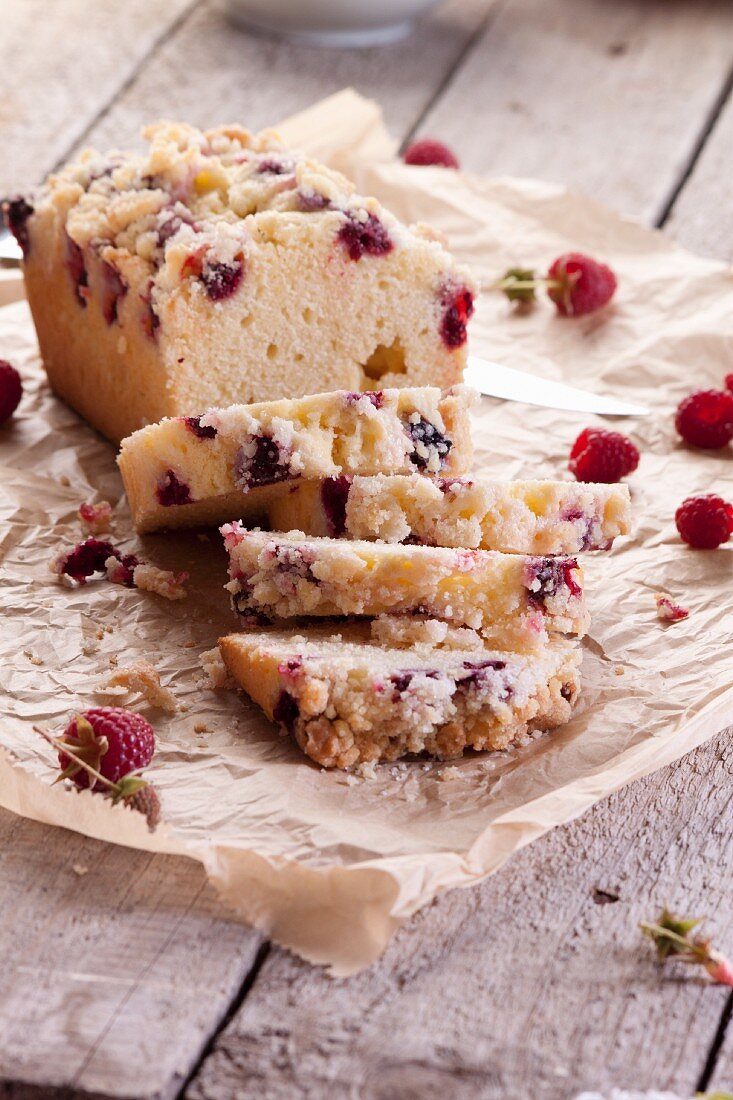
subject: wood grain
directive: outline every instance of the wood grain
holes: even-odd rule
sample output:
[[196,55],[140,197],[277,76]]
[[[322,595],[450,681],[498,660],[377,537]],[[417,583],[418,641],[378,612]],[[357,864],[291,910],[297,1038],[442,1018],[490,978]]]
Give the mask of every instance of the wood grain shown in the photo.
[[18,1096],[20,1088],[46,1098],[56,1089],[70,1089],[73,1095],[140,1098],[174,1096],[251,969],[261,940],[258,934],[221,912],[197,862],[157,856],[105,844],[62,830],[54,830],[0,811],[0,1080],[0,1096]]
[[0,36],[0,149],[0,196],[28,188],[37,183],[80,139],[88,126],[111,100],[161,38],[191,6],[192,0],[95,0],[70,0],[50,4],[45,0],[24,0],[2,5],[2,32]]
[[667,224],[668,231],[687,247],[704,254],[728,261],[733,260],[733,100],[729,97],[706,144],[673,208]]
[[733,807],[728,793],[733,779],[733,747],[726,733],[709,745],[645,782],[633,784],[575,822],[556,830],[520,853],[509,865],[476,889],[448,893],[422,912],[395,938],[381,961],[359,977],[336,981],[279,951],[271,955],[248,998],[186,1094],[189,1100],[248,1100],[266,1094],[269,1100],[324,1096],[376,1100],[443,1097],[489,1100],[525,1097],[565,1100],[583,1089],[627,1088],[673,1090],[686,1097],[694,1092],[727,992],[686,971],[661,974],[638,928],[639,920],[653,918],[666,900],[688,911],[708,913],[710,926],[722,940],[733,937],[728,887],[733,871]]
[[[503,5],[419,130],[449,139],[467,169],[494,175],[518,175],[564,182],[622,210],[653,222],[685,168],[697,138],[726,81],[733,56],[733,9],[727,0],[613,0],[524,0]],[[691,63],[691,49],[704,63]]]
[[249,35],[228,23],[219,2],[204,2],[157,53],[154,65],[147,65],[90,134],[90,142],[100,148],[136,142],[140,125],[160,117],[180,118],[203,127],[238,121],[253,130],[267,126],[350,84],[363,94],[377,98],[383,106],[387,122],[397,135],[403,136],[420,116],[491,10],[491,0],[449,0],[421,22],[413,35],[404,42],[376,49],[342,51],[294,45],[282,41]]

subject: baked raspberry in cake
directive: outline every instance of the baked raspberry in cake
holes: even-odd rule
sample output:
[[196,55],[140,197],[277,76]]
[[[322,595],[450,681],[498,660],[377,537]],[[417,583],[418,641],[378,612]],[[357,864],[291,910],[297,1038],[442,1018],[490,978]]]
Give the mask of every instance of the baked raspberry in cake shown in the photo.
[[266,507],[266,525],[273,531],[301,530],[310,535],[418,543],[438,546],[476,548],[545,555],[570,554],[610,548],[615,538],[630,531],[630,498],[628,486],[552,481],[481,482],[461,477],[428,478],[420,475],[380,475],[368,477],[341,475],[317,481],[305,479],[272,495]]
[[306,754],[322,766],[344,768],[363,762],[391,761],[407,754],[426,752],[442,758],[459,757],[465,749],[503,749],[532,729],[549,729],[567,721],[579,691],[579,647],[564,639],[554,639],[543,652],[529,656],[480,646],[466,649],[445,647],[439,643],[411,649],[383,645],[371,635],[369,623],[354,623],[339,627],[310,625],[295,635],[288,629],[265,629],[222,637],[219,650],[231,675],[269,717],[290,734]]
[[247,622],[307,616],[377,616],[385,613],[420,614],[478,630],[502,648],[536,650],[547,643],[547,631],[583,634],[588,626],[580,568],[574,558],[541,557],[485,551],[315,538],[294,531],[280,535],[246,529],[238,522],[223,526],[222,532],[230,559],[230,591],[234,610]]
[[88,151],[53,176],[36,194],[5,203],[6,220],[22,247],[27,290],[45,364],[53,389],[114,442],[165,416],[196,415],[207,408],[345,388],[356,391],[381,386],[450,385],[460,380],[465,359],[466,327],[473,310],[474,284],[426,229],[404,227],[375,199],[358,195],[346,178],[284,147],[271,131],[254,135],[236,125],[203,132],[186,125],[162,122],[143,131],[149,145],[142,154]]
[[393,389],[365,392],[343,391],[259,404],[209,410],[205,415],[169,419],[142,429],[123,441],[118,459],[136,528],[139,532],[219,522],[237,517],[252,520],[267,515],[268,501],[303,478],[324,478],[397,471],[452,476],[466,472],[473,458],[468,415],[475,393],[463,385],[443,391],[432,387]]

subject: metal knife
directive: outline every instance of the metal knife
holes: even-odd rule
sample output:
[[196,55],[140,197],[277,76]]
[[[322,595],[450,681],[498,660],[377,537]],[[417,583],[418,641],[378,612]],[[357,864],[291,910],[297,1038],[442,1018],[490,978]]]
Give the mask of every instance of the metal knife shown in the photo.
[[547,379],[498,364],[470,354],[464,376],[464,381],[484,395],[543,407],[608,416],[632,417],[649,415],[650,410],[646,407],[608,396],[594,394],[558,381]]

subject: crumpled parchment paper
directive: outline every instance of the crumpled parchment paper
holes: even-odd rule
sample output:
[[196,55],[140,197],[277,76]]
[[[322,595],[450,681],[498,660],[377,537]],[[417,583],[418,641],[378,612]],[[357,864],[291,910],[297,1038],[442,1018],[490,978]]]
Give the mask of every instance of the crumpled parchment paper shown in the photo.
[[[619,423],[643,450],[640,468],[631,479],[636,519],[635,535],[585,562],[593,625],[584,647],[584,692],[577,714],[566,728],[504,753],[469,757],[455,765],[419,761],[378,768],[376,780],[318,770],[241,696],[203,687],[199,655],[234,627],[224,590],[225,560],[216,533],[133,538],[112,448],[51,395],[43,376],[27,306],[21,301],[0,310],[0,355],[17,363],[26,381],[26,397],[13,423],[0,432],[0,682],[5,704],[0,730],[0,804],[14,812],[112,842],[199,859],[226,902],[279,943],[346,976],[375,960],[397,927],[440,890],[473,884],[501,866],[514,851],[627,782],[676,760],[733,719],[733,544],[710,553],[686,550],[677,538],[672,515],[684,495],[713,489],[733,497],[733,451],[702,455],[677,442],[670,415],[681,396],[695,387],[718,386],[733,363],[733,277],[725,265],[691,255],[667,239],[560,187],[526,180],[484,180],[440,169],[408,168],[395,160],[377,106],[345,91],[280,126],[289,141],[331,161],[408,221],[424,221],[445,232],[456,256],[470,264],[484,289],[472,330],[472,349],[509,365],[646,402],[655,410],[649,419]],[[52,752],[31,726],[60,730],[71,712],[104,701],[126,704],[135,697],[105,690],[112,656],[122,667],[141,657],[152,662],[185,710],[172,716],[141,706],[156,726],[160,746],[149,774],[163,795],[164,825],[151,835],[140,816],[94,795],[49,786],[55,774]],[[72,591],[55,584],[47,567],[57,545],[78,541],[77,507],[84,501],[105,498],[116,504],[116,541],[162,566],[191,571],[190,596],[179,604],[100,581]],[[483,399],[475,417],[476,471],[493,477],[564,476],[567,452],[578,431],[594,418]],[[615,305],[600,316],[560,320],[548,303],[519,315],[488,285],[513,263],[544,266],[568,247],[586,250],[610,262],[620,277]],[[688,621],[667,627],[656,618],[654,593],[666,589],[691,609]]]

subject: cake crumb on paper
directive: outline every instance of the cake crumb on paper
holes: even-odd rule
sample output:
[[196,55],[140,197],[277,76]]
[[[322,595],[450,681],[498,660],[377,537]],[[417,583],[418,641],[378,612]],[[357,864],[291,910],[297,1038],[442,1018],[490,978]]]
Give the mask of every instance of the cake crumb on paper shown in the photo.
[[84,533],[94,535],[111,531],[112,515],[112,507],[108,501],[103,500],[95,504],[91,503],[83,503],[78,510],[78,516]]
[[363,762],[355,768],[355,774],[361,778],[367,780],[373,780],[377,779],[376,764],[372,761],[367,762]]
[[625,670],[624,666],[618,665],[614,668],[615,676],[620,676],[625,674]]
[[26,649],[22,651],[31,664],[35,666],[43,666],[44,662],[39,656],[34,653],[30,649]]
[[163,570],[148,563],[143,563],[136,566],[133,571],[133,583],[138,589],[151,592],[169,600],[178,600],[184,598],[188,595],[184,585],[189,575],[185,572],[177,573],[167,570]]
[[88,872],[89,868],[84,865],[79,863],[75,863],[72,868],[74,872],[77,876],[81,877],[85,876]]
[[220,690],[234,687],[234,682],[230,676],[219,651],[218,647],[203,652],[200,657],[200,664],[207,678],[205,686],[212,690]]
[[209,728],[206,722],[201,721],[194,724],[194,732],[197,734],[203,734],[209,732]]
[[674,598],[668,592],[660,592],[655,595],[656,608],[658,618],[664,622],[673,623],[681,621],[685,619],[689,616],[689,610],[681,605],[675,602]]
[[451,765],[453,766],[444,767],[439,771],[437,773],[436,777],[438,781],[445,782],[453,780],[460,777],[460,771],[457,766]]
[[168,713],[176,713],[179,708],[174,696],[169,690],[161,685],[160,677],[158,673],[148,662],[141,660],[127,667],[120,668],[109,677],[107,684],[112,687],[121,686],[140,693],[149,705],[160,708]]

